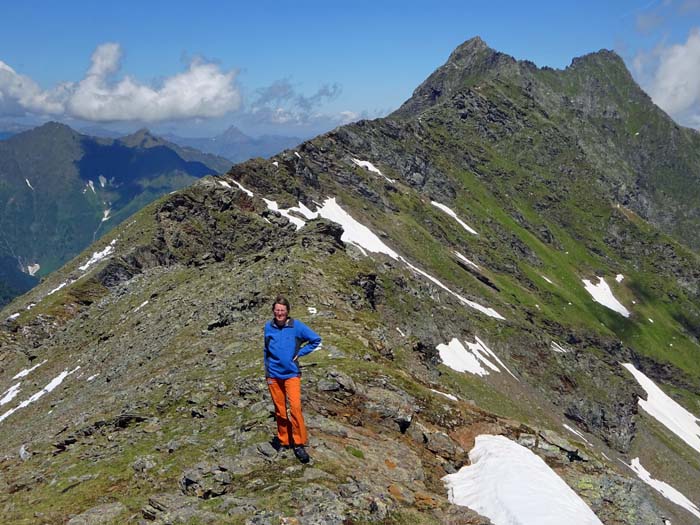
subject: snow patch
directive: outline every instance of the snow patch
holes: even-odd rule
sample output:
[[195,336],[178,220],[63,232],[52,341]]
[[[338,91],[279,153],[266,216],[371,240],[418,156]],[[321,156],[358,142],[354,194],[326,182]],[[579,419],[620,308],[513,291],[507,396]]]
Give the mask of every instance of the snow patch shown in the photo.
[[235,181],[232,181],[238,188],[249,196],[252,197],[254,196],[254,193],[248,189],[238,182],[234,180]]
[[548,278],[546,276],[542,275],[541,277],[547,282],[550,284],[554,284],[553,281],[552,281]]
[[148,304],[150,303],[148,302],[150,301],[146,300],[133,310],[132,313],[136,313],[137,312],[141,309]]
[[9,316],[8,315],[7,321],[13,321],[19,317],[20,315],[20,313],[18,312],[16,313],[14,313]]
[[624,275],[622,274],[617,274],[615,278],[616,282],[621,283],[624,279]]
[[36,303],[30,303],[26,308],[26,310],[31,310],[35,305],[36,307]]
[[586,444],[591,445],[592,445],[585,437],[582,433],[577,430],[566,424],[563,424],[563,427],[575,435],[581,438]]
[[229,183],[225,181],[220,180],[218,181],[217,181],[220,185],[226,188],[231,189],[232,189],[232,187]]
[[276,167],[280,166],[279,165],[279,162],[278,161],[275,161],[271,163]]
[[111,209],[108,209],[103,211],[103,217],[101,220],[101,222],[105,222],[105,221],[109,220],[111,211]]
[[107,180],[103,175],[99,175],[98,179],[101,187],[104,188],[105,188],[107,181]]
[[25,179],[26,183],[30,189],[34,190],[34,189],[30,182],[26,177]]
[[598,303],[612,310],[617,312],[625,317],[629,317],[630,313],[624,305],[615,298],[609,286],[603,277],[598,277],[598,284],[593,284],[590,280],[582,279],[586,290],[593,298]]
[[89,180],[88,183],[89,188],[91,189],[94,194],[96,194],[96,193],[93,181],[91,180]]
[[691,501],[675,488],[665,482],[652,478],[649,472],[641,464],[638,458],[634,458],[628,467],[635,472],[642,481],[653,488],[670,501],[682,507],[695,516],[700,519],[700,508]]
[[263,198],[263,200],[271,211],[274,211],[279,213],[283,216],[287,218],[290,222],[294,224],[297,230],[303,227],[306,223],[305,221],[293,215],[291,215],[290,211],[294,211],[298,208],[294,208],[284,209],[280,208],[276,201],[274,201]]
[[404,263],[408,265],[411,269],[427,278],[443,289],[459,299],[460,301],[468,306],[489,316],[501,320],[505,320],[505,318],[492,308],[483,306],[478,303],[469,300],[458,294],[446,286],[436,278],[414,266],[404,259],[400,258]]
[[295,151],[294,153],[297,158],[301,159],[301,155],[297,152]]
[[468,507],[487,517],[496,525],[559,525],[567,523],[579,525],[603,525],[586,504],[543,460],[528,449],[502,436],[478,435],[474,447],[469,454],[471,465],[463,467],[456,473],[442,477],[448,491],[448,498],[451,503]]
[[85,380],[88,382],[89,382],[93,380],[101,374],[97,373],[90,376]]
[[694,449],[700,453],[700,432],[699,419],[671,398],[649,378],[630,363],[621,365],[628,370],[647,393],[647,400],[639,399],[638,404],[643,410],[658,421]]
[[457,338],[453,338],[448,344],[439,344],[437,347],[441,359],[445,365],[459,372],[467,372],[481,376],[489,375],[488,368],[496,372],[502,371],[488,358],[492,358],[500,364],[507,372],[517,380],[517,378],[485,343],[477,337],[475,337],[475,343],[470,343],[465,341],[467,348]]
[[78,267],[80,270],[85,271],[91,266],[109,256],[114,250],[114,246],[116,243],[116,239],[113,239],[103,250],[93,253],[89,260],[84,264]]
[[46,358],[45,360],[37,364],[30,368],[26,369],[24,369],[13,376],[12,379],[18,379],[26,376],[37,368],[46,363],[47,362]]
[[447,214],[453,218],[467,231],[475,235],[479,235],[476,231],[461,220],[452,209],[443,204],[439,203],[435,201],[431,201],[432,205],[440,209]]
[[66,281],[62,283],[58,285],[58,286],[47,293],[47,296],[51,295],[54,293],[55,293],[74,281]]
[[451,394],[438,391],[439,390],[430,389],[431,391],[447,398],[454,401],[458,401],[458,398],[455,396]]
[[312,315],[316,315],[318,311],[317,310],[315,307],[307,307],[307,309],[308,313]]
[[17,396],[20,391],[20,383],[16,383],[16,384],[12,386],[7,390],[5,392],[0,400],[0,406],[8,403]]
[[341,237],[342,242],[353,244],[359,247],[362,251],[366,250],[372,253],[384,253],[393,259],[398,260],[400,256],[388,246],[376,235],[368,228],[356,220],[338,205],[335,198],[327,198],[324,202],[322,207],[318,209],[317,213],[322,217],[337,223],[343,227],[344,231]]
[[32,276],[33,276],[41,269],[40,264],[36,263],[27,266],[27,273]]
[[396,329],[398,332],[402,337],[406,337],[406,336],[402,330],[398,327],[396,327]]
[[551,345],[552,350],[558,353],[566,353],[569,351],[554,341],[553,342],[552,340]]
[[396,182],[395,180],[387,177],[377,168],[370,162],[368,161],[359,160],[355,158],[351,158],[351,161],[355,164],[368,170],[368,171],[376,173],[383,177],[386,180],[392,184]]
[[479,266],[477,265],[462,254],[458,251],[454,251],[457,257],[469,265],[478,270],[479,270]]
[[447,366],[459,372],[468,372],[476,375],[483,376],[488,375],[488,371],[482,367],[480,362],[476,355],[469,352],[461,342],[457,338],[453,338],[448,344],[439,344],[437,347],[442,362]]
[[649,322],[653,324],[654,322],[655,321],[651,318],[648,318]]
[[43,388],[22,402],[16,407],[7,411],[0,416],[0,422],[4,421],[4,420],[15,412],[33,403],[48,393],[49,393],[59,386],[68,375],[70,375],[80,369],[80,366],[78,366],[71,371],[65,370],[52,380]]

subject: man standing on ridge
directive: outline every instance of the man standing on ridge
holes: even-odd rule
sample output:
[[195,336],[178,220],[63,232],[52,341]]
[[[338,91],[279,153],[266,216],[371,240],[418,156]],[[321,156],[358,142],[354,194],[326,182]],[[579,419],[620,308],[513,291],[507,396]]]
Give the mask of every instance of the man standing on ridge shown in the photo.
[[[321,346],[321,337],[299,320],[289,317],[290,305],[287,299],[278,295],[272,306],[273,319],[266,323],[264,329],[264,360],[266,380],[274,403],[278,435],[272,442],[279,447],[288,447],[293,446],[296,457],[303,463],[308,463],[310,458],[305,448],[307,444],[307,433],[302,413],[301,400],[301,371],[297,359],[312,352]],[[290,406],[289,417],[287,411],[287,400]]]

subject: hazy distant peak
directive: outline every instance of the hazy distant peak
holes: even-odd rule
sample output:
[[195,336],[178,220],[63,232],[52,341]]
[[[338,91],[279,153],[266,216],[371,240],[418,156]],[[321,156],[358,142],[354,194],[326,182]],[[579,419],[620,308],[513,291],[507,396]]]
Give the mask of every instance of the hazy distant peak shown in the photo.
[[232,125],[223,132],[216,138],[222,139],[226,141],[233,142],[238,142],[249,141],[252,139],[244,133],[238,128],[234,125]]
[[62,123],[54,121],[50,121],[40,126],[26,130],[9,138],[10,141],[17,140],[24,141],[28,139],[42,142],[49,138],[55,143],[75,140],[82,136],[81,134],[70,127]]
[[165,144],[163,139],[154,135],[146,128],[141,128],[135,132],[119,139],[119,141],[127,145],[147,148]]

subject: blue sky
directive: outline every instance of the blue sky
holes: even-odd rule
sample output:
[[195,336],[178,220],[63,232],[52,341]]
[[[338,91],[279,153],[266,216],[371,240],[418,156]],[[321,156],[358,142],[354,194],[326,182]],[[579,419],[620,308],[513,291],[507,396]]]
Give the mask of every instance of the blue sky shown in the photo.
[[250,134],[271,133],[310,136],[356,118],[381,116],[398,107],[412,92],[462,42],[478,34],[493,48],[544,67],[566,68],[572,58],[604,48],[618,51],[642,86],[682,124],[700,126],[700,0],[552,2],[461,2],[359,1],[344,3],[304,1],[290,2],[184,2],[170,1],[116,3],[35,1],[24,3],[3,1],[0,20],[0,119],[18,121],[63,120],[76,126],[93,125],[128,130],[143,126],[193,136],[213,135],[234,123]]

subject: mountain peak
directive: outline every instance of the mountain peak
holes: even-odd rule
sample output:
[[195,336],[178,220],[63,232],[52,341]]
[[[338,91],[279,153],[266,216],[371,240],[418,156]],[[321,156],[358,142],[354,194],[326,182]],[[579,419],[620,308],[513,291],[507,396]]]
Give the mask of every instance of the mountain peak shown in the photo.
[[585,66],[589,64],[601,64],[605,63],[617,65],[627,69],[622,57],[613,50],[606,49],[602,49],[598,51],[586,54],[582,56],[573,58],[569,68],[573,68]]
[[119,141],[129,146],[133,146],[147,148],[165,144],[164,143],[163,139],[154,135],[146,128],[141,128],[135,132],[119,139]]
[[427,78],[414,92],[411,98],[404,103],[393,115],[398,116],[408,116],[433,105],[440,99],[476,82],[481,79],[505,74],[518,67],[518,63],[513,57],[490,48],[480,37],[476,36],[464,42],[451,53],[447,61]]
[[[42,141],[49,137],[50,137],[52,141],[66,141],[75,140],[80,137],[80,133],[65,124],[55,121],[50,121],[41,125],[22,132],[15,135],[7,140],[12,140],[21,137],[31,137],[35,140]],[[24,138],[20,140],[25,140]]]
[[462,61],[467,58],[474,57],[485,52],[496,53],[496,51],[489,47],[487,43],[479,36],[475,36],[459,45],[450,55],[446,64]]
[[222,133],[215,138],[230,143],[243,142],[247,142],[252,139],[244,133],[238,128],[234,125],[231,125]]

